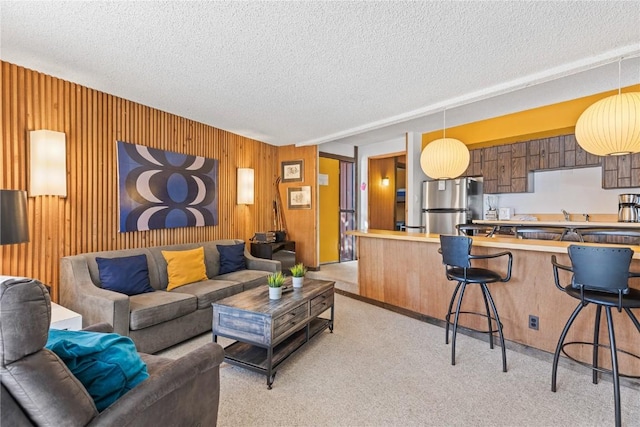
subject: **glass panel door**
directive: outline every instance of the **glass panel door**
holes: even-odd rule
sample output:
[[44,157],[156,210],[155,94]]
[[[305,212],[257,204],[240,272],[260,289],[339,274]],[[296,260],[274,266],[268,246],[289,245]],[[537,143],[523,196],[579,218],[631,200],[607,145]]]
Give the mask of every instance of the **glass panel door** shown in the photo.
[[356,259],[355,246],[355,236],[347,235],[346,231],[355,230],[356,226],[355,193],[355,171],[354,162],[340,160],[340,262],[347,261],[351,261]]

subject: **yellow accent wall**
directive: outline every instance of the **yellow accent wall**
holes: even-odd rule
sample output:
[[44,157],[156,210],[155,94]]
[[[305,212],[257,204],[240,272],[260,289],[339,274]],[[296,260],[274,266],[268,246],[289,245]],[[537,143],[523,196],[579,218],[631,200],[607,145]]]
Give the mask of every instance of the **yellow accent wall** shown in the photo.
[[[614,90],[563,102],[536,108],[446,129],[446,136],[458,139],[462,141],[471,148],[478,148],[486,146],[501,145],[524,140],[550,137],[569,133],[573,133],[577,120],[584,110],[597,101],[606,97],[616,94],[618,90]],[[422,134],[422,147],[424,148],[429,142],[442,137],[442,130]],[[640,84],[622,88],[622,92],[633,92],[640,91]]]
[[321,157],[319,159],[319,173],[328,175],[328,185],[319,185],[319,259],[320,264],[339,261],[339,242],[340,228],[339,199],[340,183],[339,168],[340,162],[336,159]]

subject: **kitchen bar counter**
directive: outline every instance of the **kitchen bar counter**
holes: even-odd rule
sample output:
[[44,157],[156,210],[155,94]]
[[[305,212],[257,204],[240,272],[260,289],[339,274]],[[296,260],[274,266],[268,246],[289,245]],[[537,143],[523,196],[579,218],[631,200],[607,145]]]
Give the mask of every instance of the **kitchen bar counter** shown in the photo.
[[[510,250],[514,256],[511,282],[489,284],[504,327],[505,339],[552,353],[565,323],[578,303],[576,299],[564,294],[555,287],[550,255],[556,255],[561,263],[570,265],[566,248],[575,242],[548,241],[493,237],[473,237],[473,254],[487,254]],[[446,280],[442,259],[438,251],[440,246],[439,235],[376,230],[348,232],[357,237],[359,294],[364,297],[435,319],[444,320],[451,295],[456,283]],[[618,348],[636,353],[639,340],[638,332],[625,313],[613,311]],[[594,306],[586,308],[576,321],[569,339],[573,341],[592,341]],[[465,291],[475,294],[464,299],[462,311],[483,312],[482,298],[476,286]],[[640,360],[621,355],[620,361],[622,372],[640,375]],[[486,329],[486,320],[475,316],[462,316],[460,324],[478,329]],[[570,354],[581,360],[590,361],[592,351],[586,346],[573,346]],[[504,259],[481,260],[482,265],[504,273],[507,267]],[[630,246],[634,251],[632,271],[640,271],[640,246]],[[539,316],[539,331],[528,328],[529,315]],[[566,285],[570,279],[569,272],[560,271],[561,283]],[[629,285],[640,290],[640,278],[632,278]],[[601,329],[601,342],[607,342],[607,329],[604,324]],[[446,351],[443,332],[442,342],[434,343]],[[496,350],[496,370],[500,364],[499,350]],[[601,353],[602,361],[609,360],[604,348]]]
[[[510,237],[489,237],[473,236],[473,245],[478,247],[499,248],[509,250],[520,250],[538,252],[545,252],[551,254],[566,254],[568,245],[575,244],[601,246],[603,244],[589,243],[583,243],[567,241],[540,240],[530,239],[517,239]],[[380,239],[397,240],[419,242],[440,243],[438,234],[412,233],[408,233],[399,231],[377,230],[369,230],[367,231],[356,231],[348,232],[348,234],[360,237],[370,237]],[[634,250],[633,258],[640,260],[640,246],[627,246]]]

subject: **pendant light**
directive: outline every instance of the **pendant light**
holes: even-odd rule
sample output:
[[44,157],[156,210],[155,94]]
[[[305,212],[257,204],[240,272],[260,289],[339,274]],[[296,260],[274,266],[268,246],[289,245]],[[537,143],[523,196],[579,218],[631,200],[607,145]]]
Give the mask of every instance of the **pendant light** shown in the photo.
[[460,176],[467,168],[469,164],[470,156],[467,146],[459,140],[452,138],[446,138],[446,110],[443,111],[443,138],[435,140],[427,144],[421,154],[420,161],[421,167],[427,176],[433,179],[451,179]]
[[621,93],[621,84],[620,80],[621,68],[621,59],[619,65],[619,87],[618,94],[600,100],[588,107],[579,118],[576,124],[575,133],[577,142],[585,151],[599,156],[614,155],[622,155],[640,152],[640,92]]

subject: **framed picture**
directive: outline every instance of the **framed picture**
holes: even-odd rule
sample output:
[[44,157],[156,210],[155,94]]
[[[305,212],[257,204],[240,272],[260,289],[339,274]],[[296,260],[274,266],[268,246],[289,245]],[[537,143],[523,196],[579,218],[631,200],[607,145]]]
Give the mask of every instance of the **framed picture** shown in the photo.
[[281,163],[282,171],[282,182],[292,182],[303,181],[303,160],[298,160],[294,161],[286,161]]
[[292,187],[288,188],[288,209],[311,209],[311,186],[303,186],[301,187]]

